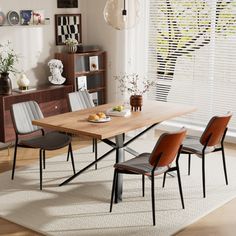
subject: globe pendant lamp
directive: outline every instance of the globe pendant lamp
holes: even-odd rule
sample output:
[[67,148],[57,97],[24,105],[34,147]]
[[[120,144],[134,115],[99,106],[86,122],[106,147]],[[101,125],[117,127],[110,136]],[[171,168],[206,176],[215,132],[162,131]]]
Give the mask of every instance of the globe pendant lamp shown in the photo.
[[135,26],[139,19],[139,15],[140,7],[139,0],[108,0],[106,3],[104,10],[104,18],[106,22],[114,28],[120,30],[129,29]]

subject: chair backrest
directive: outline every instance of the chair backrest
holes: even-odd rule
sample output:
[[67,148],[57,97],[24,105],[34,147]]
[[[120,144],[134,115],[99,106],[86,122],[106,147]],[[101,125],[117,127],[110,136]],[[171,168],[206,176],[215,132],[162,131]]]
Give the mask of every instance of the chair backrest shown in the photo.
[[[230,112],[225,115],[221,116],[216,116],[212,117],[204,131],[200,138],[200,142],[202,145],[206,145],[206,142],[207,144],[207,146],[214,146],[220,143],[221,141],[228,124],[232,116],[232,112],[231,114]],[[210,134],[211,136],[209,140],[209,138]],[[209,142],[207,143],[207,140]]]
[[17,103],[12,105],[11,108],[11,115],[15,132],[22,135],[32,133],[36,131],[41,129],[40,127],[32,125],[32,120],[40,119],[44,117],[37,102],[33,101],[26,101],[28,102]]
[[69,93],[68,96],[70,108],[71,111],[76,111],[88,108],[91,108],[95,106],[87,90],[82,90],[84,91],[80,91]]
[[161,135],[156,144],[152,152],[149,160],[150,164],[154,166],[157,162],[157,158],[161,155],[161,157],[157,165],[158,167],[165,166],[166,166],[172,163],[175,158],[182,143],[186,135],[186,130],[187,129],[183,128],[176,132],[166,133],[165,133]]

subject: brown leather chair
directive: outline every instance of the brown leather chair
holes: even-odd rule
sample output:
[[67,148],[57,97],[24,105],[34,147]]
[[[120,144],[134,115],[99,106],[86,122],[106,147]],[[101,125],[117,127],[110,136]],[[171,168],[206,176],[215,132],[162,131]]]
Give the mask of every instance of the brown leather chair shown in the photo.
[[[112,190],[110,206],[110,213],[112,210],[113,200],[117,182],[118,174],[135,174],[142,175],[143,181],[143,196],[144,194],[144,176],[148,176],[151,181],[152,207],[153,221],[153,225],[155,225],[155,203],[154,180],[154,176],[169,173],[167,172],[177,171],[178,182],[179,186],[179,190],[183,209],[184,209],[184,203],[182,191],[180,174],[178,161],[182,146],[181,145],[186,134],[186,130],[187,129],[183,128],[177,132],[169,133],[165,133],[161,135],[154,148],[152,153],[143,153],[130,160],[120,163],[114,164],[114,174]],[[175,159],[176,156],[176,165],[172,167],[172,163]]]
[[187,137],[183,143],[183,147],[181,153],[188,154],[188,175],[190,175],[191,155],[191,154],[195,154],[202,159],[202,174],[203,194],[204,199],[206,197],[205,184],[205,155],[210,153],[213,152],[221,151],[222,153],[223,166],[224,170],[226,185],[228,185],[228,181],[227,174],[225,159],[224,145],[224,141],[227,130],[227,126],[232,116],[232,112],[231,114],[230,112],[225,115],[221,116],[216,116],[212,117],[200,138],[198,137],[191,136],[187,136]]

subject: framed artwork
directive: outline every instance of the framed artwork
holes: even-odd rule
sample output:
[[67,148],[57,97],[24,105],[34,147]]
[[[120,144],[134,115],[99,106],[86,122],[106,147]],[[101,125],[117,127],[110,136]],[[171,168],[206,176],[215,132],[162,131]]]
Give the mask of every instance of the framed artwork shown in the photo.
[[21,10],[20,13],[21,21],[21,25],[31,25],[33,22],[33,16],[32,18],[33,11],[31,10]]
[[57,7],[60,8],[78,8],[78,0],[57,0]]
[[55,27],[56,41],[56,45],[62,45],[66,44],[63,42],[68,38],[72,38],[77,40],[79,42],[77,43],[82,43],[82,32],[81,25],[82,27],[81,20],[81,14],[58,14],[56,15],[55,16]]

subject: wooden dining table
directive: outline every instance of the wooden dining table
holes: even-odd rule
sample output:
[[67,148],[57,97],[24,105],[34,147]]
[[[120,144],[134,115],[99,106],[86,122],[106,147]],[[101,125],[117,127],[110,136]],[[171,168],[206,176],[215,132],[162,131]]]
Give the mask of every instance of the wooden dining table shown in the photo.
[[[130,116],[124,117],[112,116],[110,122],[98,123],[88,122],[88,115],[100,112],[104,112],[113,107],[122,104],[121,102],[111,103],[106,104],[87,109],[48,117],[38,120],[32,120],[33,124],[41,127],[72,134],[79,135],[85,135],[94,138],[99,139],[107,144],[111,146],[111,150],[106,153],[72,176],[59,185],[63,185],[68,183],[75,178],[110,154],[114,151],[116,152],[116,157],[115,161],[116,163],[124,161],[125,151],[135,155],[139,154],[135,151],[128,147],[128,145],[156,125],[164,121],[195,111],[197,109],[192,106],[167,102],[151,101],[145,101],[142,107],[142,111],[132,111]],[[119,175],[117,185],[115,192],[115,203],[122,201],[122,190],[123,182],[122,175]],[[125,133],[141,128],[145,128],[135,136],[127,141],[125,141]],[[111,138],[115,139],[110,140]]]

